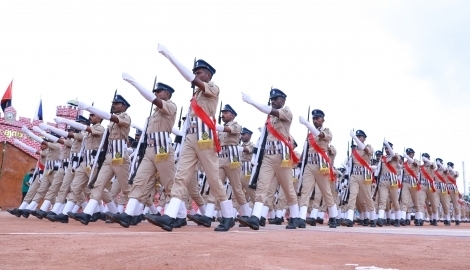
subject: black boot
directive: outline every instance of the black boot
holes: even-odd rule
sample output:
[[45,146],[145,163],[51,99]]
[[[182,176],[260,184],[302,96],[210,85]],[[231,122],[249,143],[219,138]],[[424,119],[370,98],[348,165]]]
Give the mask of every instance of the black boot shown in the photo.
[[370,227],[376,227],[376,220],[371,220],[370,223]]
[[[80,213],[72,214],[70,211],[69,213],[69,217],[75,220],[80,222],[84,225],[88,225],[88,224],[90,221],[91,215],[84,213]],[[70,215],[71,214],[73,215]]]
[[161,216],[157,216],[153,215],[153,216],[146,215],[146,220],[152,224],[161,228],[167,231],[172,231],[175,220],[176,219],[169,217],[171,216],[165,215]]
[[266,225],[266,218],[261,216],[260,220],[259,221],[259,226],[265,227]]
[[343,219],[343,224],[340,225],[348,227],[353,227],[354,223],[352,220],[346,219],[344,221]]
[[47,219],[53,222],[57,222],[55,221],[62,223],[68,223],[69,217],[68,215],[65,215],[61,213],[57,215],[50,215],[46,216],[46,220]]
[[335,228],[337,227],[336,220],[335,218],[329,218],[329,228]]
[[406,225],[410,225],[411,223],[412,222],[408,219],[406,219],[405,222]]
[[396,227],[400,227],[400,223],[398,219],[395,219],[394,226]]
[[314,218],[307,218],[306,221],[306,223],[312,226],[316,226],[316,219]]
[[377,219],[376,225],[380,227],[382,227],[384,225],[383,220],[384,219],[381,218]]
[[400,219],[399,224],[402,226],[406,226],[406,221],[404,219]]
[[42,214],[43,211],[39,209],[38,210],[34,210],[30,212],[30,214],[36,217],[41,220],[44,218],[42,217],[44,216],[40,215],[40,213]]
[[450,222],[446,220],[444,224],[446,225],[444,226],[451,226]]
[[205,227],[211,227],[212,220],[213,219],[209,217],[204,215],[193,215],[191,221],[195,222],[196,224],[201,225]]
[[187,225],[187,221],[186,218],[176,218],[174,224],[173,223],[173,228],[180,228]]
[[391,224],[391,222],[390,218],[387,218],[385,224],[383,225],[387,226],[390,226]]
[[102,215],[102,213],[100,212],[95,212],[97,213],[93,213],[93,215],[91,215],[89,222],[95,222],[99,220],[100,220],[100,219]]
[[367,219],[364,219],[362,226],[369,226],[369,219],[365,218]]
[[296,229],[298,226],[298,219],[300,218],[292,218],[292,216],[289,220],[288,225],[287,224],[286,229]]
[[110,212],[106,212],[105,215],[107,218],[112,220],[117,223],[121,226],[125,228],[127,228],[130,226],[132,217],[126,213],[118,214],[114,214]]
[[433,219],[431,223],[431,225],[436,226],[438,226],[438,224],[436,219]]
[[26,209],[18,209],[18,211],[21,215],[22,216],[25,218],[28,218],[30,214],[29,215],[29,211]]
[[[241,217],[242,218],[247,219],[250,217],[246,216],[237,216],[237,219],[236,217],[235,221],[239,221]],[[247,226],[241,223],[239,223],[239,227],[247,227]],[[271,224],[271,221],[269,221],[269,224]]]
[[283,218],[277,217],[275,217],[272,224],[277,225],[282,225],[283,221],[284,222]]
[[8,209],[7,212],[19,218],[21,217],[21,213],[18,208],[13,208],[15,209]]
[[455,223],[456,226],[459,226],[460,225],[460,221],[458,220],[456,220]]
[[255,216],[252,216],[248,218],[240,218],[239,221],[242,224],[249,227],[254,230],[259,230],[259,218]]
[[417,226],[421,226],[419,224],[419,220],[418,219],[414,219],[414,225]]
[[317,216],[316,223],[323,225],[324,221],[324,220],[318,217]]
[[235,225],[235,222],[233,218],[227,218],[223,217],[222,220],[218,226],[218,227],[215,228],[214,231],[227,231]]
[[304,219],[298,218],[297,223],[298,228],[306,228],[306,221]]

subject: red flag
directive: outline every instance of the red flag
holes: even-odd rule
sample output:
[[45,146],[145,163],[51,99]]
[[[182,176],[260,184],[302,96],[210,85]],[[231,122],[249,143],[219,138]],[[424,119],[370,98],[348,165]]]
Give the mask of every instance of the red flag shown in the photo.
[[0,104],[3,111],[5,111],[6,108],[12,105],[12,88],[13,80],[12,80],[5,92],[1,100]]

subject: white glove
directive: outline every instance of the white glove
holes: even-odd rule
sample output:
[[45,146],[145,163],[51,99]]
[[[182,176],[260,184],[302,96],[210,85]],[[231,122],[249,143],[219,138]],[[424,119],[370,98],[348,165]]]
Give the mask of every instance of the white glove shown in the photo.
[[216,130],[220,132],[223,132],[224,130],[224,126],[222,125],[217,124],[216,126]]
[[[85,131],[87,127],[87,126],[77,122],[70,120],[59,117],[54,118],[55,122],[59,124],[63,123],[68,125],[74,128],[75,129],[82,131]],[[68,136],[68,134],[65,136],[64,137]],[[61,135],[58,133],[57,133],[57,134]]]
[[403,157],[406,158],[410,163],[414,163],[414,160],[411,158],[405,153],[404,152]]
[[126,149],[129,156],[133,153],[133,149],[132,148],[128,148]]
[[351,130],[350,135],[356,143],[357,146],[360,150],[364,150],[365,148],[365,144],[360,141],[357,137],[354,131],[352,131]]
[[112,115],[108,112],[103,111],[97,108],[80,101],[79,102],[78,106],[79,110],[84,110],[88,111],[93,114],[94,114],[99,117],[106,120],[110,120],[111,116]]
[[31,147],[16,139],[14,141],[14,144],[25,149],[26,150],[32,153],[36,153],[38,151],[32,147]]
[[22,130],[23,132],[27,134],[30,138],[38,142],[38,143],[42,143],[44,140],[36,135],[34,134],[30,131],[24,126],[23,125]]
[[267,114],[271,113],[272,109],[271,107],[266,104],[262,104],[255,101],[248,95],[242,92],[242,100],[247,103],[253,106],[262,112],[266,114]]
[[237,146],[238,152],[243,152],[244,148],[245,147],[239,146]]
[[57,142],[59,138],[56,137],[52,135],[47,133],[39,128],[40,127],[34,126],[33,129],[35,132],[39,133],[45,137],[49,140],[55,143]]
[[159,44],[158,45],[157,51],[166,57],[176,68],[180,73],[188,82],[192,82],[195,78],[195,76],[192,72],[192,71],[187,68],[178,61],[175,56],[171,55],[173,54],[163,45]]
[[422,157],[423,162],[425,162],[429,164],[433,164],[432,163],[428,158],[424,157]]
[[449,166],[448,165],[447,170],[453,173],[454,174],[455,174],[454,170]]
[[131,122],[131,126],[134,128],[143,132],[144,130],[142,127],[133,122]]
[[374,171],[378,168],[377,165],[371,165],[370,167],[371,167],[373,171],[374,169]]
[[31,177],[28,182],[29,184],[29,186],[31,186],[33,182],[33,180]]
[[122,72],[122,79],[126,81],[132,85],[139,91],[142,96],[150,102],[152,102],[154,101],[156,97],[153,92],[148,90],[142,85],[138,82],[129,74],[124,72],[123,74]]
[[44,123],[42,123],[38,126],[43,130],[45,131],[49,130],[57,134],[62,137],[66,138],[68,136],[68,132],[65,131],[57,128],[55,127],[50,126]]
[[389,144],[389,142],[385,139],[384,138],[384,143],[387,148],[389,151],[391,156],[395,156],[395,154],[393,150]]
[[172,129],[172,134],[174,134],[176,136],[183,136],[183,132],[180,130],[174,127]]
[[302,116],[299,117],[299,122],[307,127],[310,132],[316,137],[318,137],[320,135],[320,131],[317,129],[309,122]]

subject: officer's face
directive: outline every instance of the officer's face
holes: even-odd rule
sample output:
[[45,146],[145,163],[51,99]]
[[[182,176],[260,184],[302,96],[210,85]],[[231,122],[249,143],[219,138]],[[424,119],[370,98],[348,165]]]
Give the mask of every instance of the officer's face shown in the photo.
[[235,118],[233,114],[229,111],[222,111],[222,119],[224,123],[226,123],[231,121]]
[[357,136],[357,137],[363,144],[365,142],[366,138],[363,136]]
[[407,153],[407,154],[410,158],[414,158],[414,155],[416,154],[412,153]]
[[387,155],[390,155],[390,153],[387,147],[386,149],[385,147],[385,151]]
[[241,134],[242,143],[243,142],[249,142],[251,139],[251,134],[247,133],[245,133]]
[[272,106],[272,108],[276,109],[280,109],[280,108],[284,107],[285,102],[285,98],[281,97],[274,97],[276,98],[272,98],[270,99]]
[[314,117],[312,118],[313,124],[317,127],[321,127],[323,124],[325,120],[324,121],[324,117]]
[[123,103],[117,102],[113,102],[112,107],[113,114],[114,113],[119,113],[124,112],[127,108]]
[[89,118],[91,123],[94,125],[95,124],[97,124],[101,122],[101,118],[98,117],[93,114],[90,114]]
[[170,93],[168,91],[162,90],[157,90],[154,92],[155,96],[156,96],[160,99],[165,100],[169,100],[170,98]]
[[49,147],[44,143],[43,142],[40,146],[41,151],[42,150],[45,150]]
[[198,68],[194,73],[195,76],[200,80],[204,82],[209,82],[211,79],[211,73],[207,70],[203,68]]

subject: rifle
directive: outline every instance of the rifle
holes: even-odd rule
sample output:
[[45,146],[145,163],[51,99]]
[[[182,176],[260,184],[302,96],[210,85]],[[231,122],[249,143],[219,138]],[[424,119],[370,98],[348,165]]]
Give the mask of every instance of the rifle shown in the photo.
[[[147,119],[144,130],[143,131],[143,137],[142,134],[137,145],[137,158],[135,155],[131,164],[131,172],[128,181],[128,186],[132,186],[134,178],[135,178],[139,167],[145,155],[145,154],[147,147],[147,131],[153,109],[153,103],[151,103],[151,107],[150,109],[149,116]],[[155,89],[157,84],[157,76],[155,76],[153,87],[153,89]],[[138,157],[137,166],[135,168],[135,164]]]
[[[92,189],[97,179],[97,177],[106,158],[106,155],[108,150],[109,138],[109,128],[107,128],[104,133],[98,150],[96,151],[95,156],[98,155],[93,165],[92,171],[90,173],[89,183],[88,184],[88,188]],[[117,94],[117,89],[116,88],[113,98],[113,102]],[[96,166],[97,164],[97,169],[95,174],[94,175],[94,170]],[[110,112],[112,115],[112,104],[111,106]]]
[[[375,189],[375,191],[373,193],[372,199],[375,201],[376,196],[379,189],[380,179],[382,173],[382,169],[383,165],[382,158],[380,158],[378,165],[379,169],[379,173],[377,175],[376,180],[377,178],[377,183]],[[382,156],[383,158],[384,148],[384,144],[382,147]]]
[[[309,133],[307,130],[307,137],[304,143],[302,157],[302,162],[300,170],[300,175],[298,180],[297,191],[297,196],[301,196],[302,184],[303,180],[303,176],[306,164],[307,164],[308,160],[308,152],[309,148],[308,137]],[[309,122],[310,114],[310,107],[309,105],[307,119]]]
[[[401,201],[401,197],[403,188],[403,184],[404,172],[405,168],[404,166],[404,162],[406,162],[406,159],[403,157],[404,158],[402,166],[401,175],[401,187],[399,193],[398,201],[400,202]],[[404,148],[404,154],[406,153],[405,149],[407,148]],[[398,179],[397,181],[399,181]]]
[[222,121],[222,119],[221,121],[222,117],[222,101],[221,101],[219,110],[218,123],[220,126]]
[[[256,164],[253,166],[252,171],[253,172],[250,179],[249,184],[249,188],[254,189],[256,189],[257,183],[259,177],[259,173],[262,162],[264,156],[264,152],[268,133],[266,127],[264,127],[261,132],[260,140],[258,142],[257,146],[253,148],[253,153],[256,155],[255,160]],[[268,105],[269,107],[271,104],[269,98]]]

